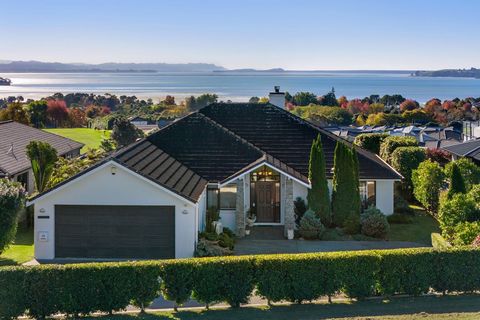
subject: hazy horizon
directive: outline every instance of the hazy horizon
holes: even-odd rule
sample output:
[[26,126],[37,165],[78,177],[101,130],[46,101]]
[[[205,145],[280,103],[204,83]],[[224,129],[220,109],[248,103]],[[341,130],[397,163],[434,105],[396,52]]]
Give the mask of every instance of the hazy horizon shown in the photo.
[[223,1],[219,0],[168,0],[160,1],[72,0],[67,2],[58,0],[21,0],[2,3],[2,11],[0,52],[6,55],[0,59],[95,64],[108,62],[129,63],[209,63],[231,69],[251,68],[260,69],[281,68],[292,70],[428,70],[476,67],[479,62],[480,42],[476,40],[480,31],[480,26],[469,18],[471,13],[480,11],[480,2],[465,0],[409,0],[401,1],[365,0],[311,1],[262,0]]

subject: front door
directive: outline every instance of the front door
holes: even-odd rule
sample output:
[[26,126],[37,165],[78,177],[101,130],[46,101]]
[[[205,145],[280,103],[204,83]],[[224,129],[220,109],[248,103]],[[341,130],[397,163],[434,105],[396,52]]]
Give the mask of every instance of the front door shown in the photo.
[[256,203],[255,203],[257,219],[256,222],[259,223],[280,223],[280,210],[279,183],[274,181],[257,181],[255,184],[255,197]]

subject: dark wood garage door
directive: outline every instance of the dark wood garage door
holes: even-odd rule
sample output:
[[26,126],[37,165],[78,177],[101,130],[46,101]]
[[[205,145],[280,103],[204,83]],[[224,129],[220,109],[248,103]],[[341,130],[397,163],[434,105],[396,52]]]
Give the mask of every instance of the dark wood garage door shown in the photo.
[[139,259],[150,258],[154,259],[175,258],[175,206],[101,206],[79,205],[56,205],[55,210],[55,257],[60,258],[135,258]]

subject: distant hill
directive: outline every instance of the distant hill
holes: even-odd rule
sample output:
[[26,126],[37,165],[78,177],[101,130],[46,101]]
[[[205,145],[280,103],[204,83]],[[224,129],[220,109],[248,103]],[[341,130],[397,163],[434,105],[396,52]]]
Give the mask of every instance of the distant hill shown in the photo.
[[207,72],[225,70],[225,68],[213,64],[201,63],[172,64],[164,63],[113,63],[89,64],[56,63],[33,61],[8,61],[0,64],[0,72],[17,72],[21,73],[26,72],[38,72],[42,73],[55,72]]
[[227,69],[221,70],[215,70],[215,72],[247,72],[245,73],[252,72],[286,72],[286,70],[281,68],[263,69],[244,68],[242,69],[231,69],[225,70]]
[[472,68],[470,69],[446,69],[434,71],[417,71],[413,73],[412,72],[412,76],[423,77],[460,77],[475,78],[480,79],[480,69]]

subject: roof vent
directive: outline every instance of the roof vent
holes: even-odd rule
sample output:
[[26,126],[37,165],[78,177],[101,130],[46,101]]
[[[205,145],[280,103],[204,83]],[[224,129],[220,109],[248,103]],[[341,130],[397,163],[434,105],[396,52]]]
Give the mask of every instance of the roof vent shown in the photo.
[[14,146],[12,142],[11,145],[6,154],[11,156],[14,157]]

